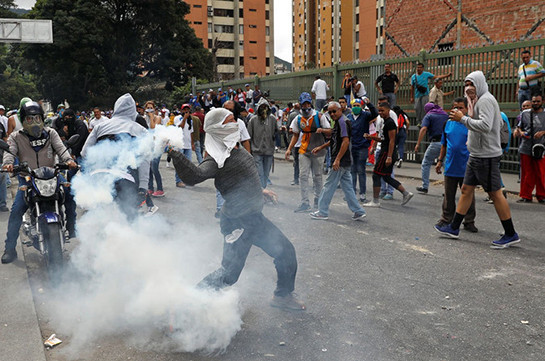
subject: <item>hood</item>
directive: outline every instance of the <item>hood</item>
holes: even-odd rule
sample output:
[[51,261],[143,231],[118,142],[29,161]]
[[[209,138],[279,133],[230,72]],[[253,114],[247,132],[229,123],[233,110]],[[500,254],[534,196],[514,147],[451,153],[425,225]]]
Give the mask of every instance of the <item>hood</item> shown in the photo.
[[440,106],[434,103],[427,103],[424,108],[426,114],[430,113],[437,114],[447,114]]
[[270,108],[271,108],[271,107],[268,101],[263,97],[262,96],[257,104],[257,108],[258,110],[260,106],[265,104],[266,105]]
[[483,96],[484,94],[488,92],[488,86],[486,82],[486,79],[482,71],[478,70],[480,71],[475,71],[466,76],[465,81],[471,81],[475,86],[478,99],[479,98]]
[[114,106],[114,112],[111,120],[126,120],[135,121],[137,116],[136,105],[135,101],[132,96],[128,92],[117,99]]

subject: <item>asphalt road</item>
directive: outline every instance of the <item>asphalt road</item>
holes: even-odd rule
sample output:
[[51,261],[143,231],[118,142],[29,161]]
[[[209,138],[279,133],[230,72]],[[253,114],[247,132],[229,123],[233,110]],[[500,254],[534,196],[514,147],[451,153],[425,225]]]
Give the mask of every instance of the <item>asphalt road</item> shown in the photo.
[[[505,250],[494,250],[489,247],[491,241],[499,237],[501,226],[492,206],[482,201],[484,193],[477,194],[477,235],[462,231],[460,240],[441,239],[433,228],[441,209],[442,186],[433,185],[428,195],[416,195],[406,207],[401,207],[399,193],[393,201],[384,201],[381,209],[368,209],[365,222],[354,222],[339,189],[332,201],[329,221],[311,220],[308,214],[293,214],[300,200],[299,187],[288,185],[292,178],[292,164],[276,160],[271,189],[279,193],[279,205],[266,205],[263,213],[276,224],[295,245],[299,264],[296,291],[309,307],[305,312],[284,312],[268,306],[275,282],[275,271],[271,259],[259,249],[253,248],[238,283],[234,287],[240,294],[243,326],[224,353],[213,355],[150,351],[145,342],[135,345],[125,333],[95,339],[76,353],[68,353],[72,336],[57,333],[64,343],[45,352],[48,360],[300,360],[544,360],[545,304],[545,245],[544,206],[537,204],[515,204],[515,197],[509,198],[514,221],[522,241],[518,246]],[[208,271],[213,271],[221,258],[221,238],[218,221],[214,218],[215,196],[212,181],[183,189],[175,189],[173,170],[164,168],[164,160],[161,165],[167,197],[156,201],[160,214],[172,223],[188,222],[218,237],[210,242],[215,246]],[[48,306],[52,296],[37,253],[31,249],[25,249],[31,284],[43,339],[57,331],[56,317]],[[412,190],[420,184],[416,179],[402,179],[403,185]],[[69,253],[80,245],[74,241],[69,247]],[[0,222],[5,226],[7,217]]]

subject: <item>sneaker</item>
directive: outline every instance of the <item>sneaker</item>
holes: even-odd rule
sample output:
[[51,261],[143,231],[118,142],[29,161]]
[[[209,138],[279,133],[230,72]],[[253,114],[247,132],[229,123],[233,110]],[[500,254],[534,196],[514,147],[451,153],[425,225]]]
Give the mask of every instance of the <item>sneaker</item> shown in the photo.
[[166,168],[170,168],[171,165],[170,162],[167,162],[166,164]]
[[363,204],[363,207],[380,207],[380,202],[369,201],[369,202]]
[[7,206],[4,206],[0,207],[0,212],[9,212],[9,208]]
[[414,194],[412,192],[408,192],[408,194],[403,196],[403,201],[402,199],[401,205],[405,205],[407,203],[413,198]]
[[327,216],[323,214],[319,211],[316,211],[309,214],[312,219],[321,220],[328,220],[328,216]]
[[545,198],[543,199],[538,199],[538,203],[543,204],[545,203]]
[[299,181],[294,180],[289,184],[292,185],[299,185]]
[[155,206],[149,207],[148,206],[148,211],[145,215],[145,217],[148,217],[152,215],[158,211],[159,207],[154,205]]
[[311,208],[309,204],[307,203],[302,203],[298,208],[294,210],[294,213],[298,213],[309,212],[311,211]]
[[148,195],[152,195],[154,192],[154,190],[147,189],[149,190],[147,190]]
[[521,198],[516,201],[518,203],[532,203],[532,200],[531,199]]
[[286,310],[302,311],[306,309],[305,305],[302,301],[298,299],[297,295],[292,292],[285,296],[274,296],[270,302],[270,306]]
[[399,159],[397,163],[397,168],[401,168],[402,166],[403,160],[401,159]]
[[487,197],[484,199],[484,203],[485,202],[489,204],[493,204],[493,200],[489,197]]
[[520,242],[520,239],[517,233],[513,234],[515,235],[510,236],[504,235],[498,240],[492,242],[492,244],[491,248],[496,249],[503,249],[507,248],[512,245]]
[[3,264],[7,264],[13,262],[16,258],[17,260],[17,253],[15,249],[5,249],[5,250],[1,258],[1,263]]
[[160,197],[164,197],[165,195],[164,191],[160,190],[158,190],[154,192],[150,195],[157,198]]
[[367,200],[365,195],[363,194],[361,194],[359,200],[360,202],[365,203]]
[[393,195],[391,194],[387,194],[381,199],[386,200],[393,200]]
[[379,195],[379,199],[382,199],[385,195],[387,193],[384,193],[380,192]]
[[353,217],[352,215],[352,220],[357,221],[363,221],[366,216],[366,213],[354,213]]
[[180,188],[184,188],[186,187],[185,183],[181,182],[177,182],[176,185],[176,187]]
[[427,194],[428,193],[428,189],[426,188],[421,187],[417,187],[416,190],[421,193]]
[[437,223],[436,223],[435,227],[444,227],[449,224],[441,220]]
[[470,223],[472,224],[464,224],[464,230],[466,230],[472,233],[476,233],[478,232],[478,228],[473,224],[475,223]]
[[448,224],[444,226],[440,226],[436,225],[434,227],[435,230],[444,236],[450,237],[451,238],[458,239],[459,237],[459,229],[455,230],[450,226],[452,225]]

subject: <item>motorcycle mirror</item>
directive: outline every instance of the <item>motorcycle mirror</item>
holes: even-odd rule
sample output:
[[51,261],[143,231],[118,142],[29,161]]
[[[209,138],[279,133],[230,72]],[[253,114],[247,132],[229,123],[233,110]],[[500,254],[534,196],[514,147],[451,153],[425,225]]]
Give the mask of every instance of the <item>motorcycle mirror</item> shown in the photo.
[[78,134],[73,134],[66,142],[66,147],[69,148],[73,146],[79,141],[80,135]]
[[0,150],[4,151],[8,151],[9,153],[9,147],[8,143],[1,139],[0,140]]

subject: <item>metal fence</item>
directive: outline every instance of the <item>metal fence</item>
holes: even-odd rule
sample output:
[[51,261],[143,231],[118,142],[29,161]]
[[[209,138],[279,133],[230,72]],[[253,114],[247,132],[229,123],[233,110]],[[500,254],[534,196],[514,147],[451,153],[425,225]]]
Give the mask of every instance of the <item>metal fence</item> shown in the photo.
[[[443,89],[445,93],[454,90],[454,95],[445,99],[445,108],[454,97],[463,95],[464,79],[466,75],[475,70],[482,70],[486,76],[490,92],[496,97],[502,109],[507,115],[513,128],[516,124],[515,118],[519,115],[517,98],[518,80],[518,67],[521,63],[520,53],[526,49],[531,50],[532,58],[544,64],[545,60],[545,38],[477,48],[431,53],[423,51],[417,56],[382,60],[373,62],[342,64],[336,64],[332,67],[263,77],[257,77],[197,85],[195,91],[206,91],[210,88],[227,87],[242,88],[248,83],[252,86],[259,85],[261,90],[269,92],[269,97],[283,104],[296,101],[301,92],[309,92],[317,74],[330,85],[332,96],[336,99],[343,95],[342,82],[345,73],[349,72],[352,76],[356,75],[365,85],[369,97],[375,104],[378,99],[378,93],[374,85],[375,79],[382,73],[386,63],[391,64],[392,71],[397,75],[401,83],[397,96],[397,102],[409,115],[414,125],[414,107],[409,101],[411,93],[410,78],[415,72],[417,62],[425,63],[425,70],[437,75],[452,73],[451,77],[445,79]],[[413,152],[418,136],[419,127],[412,125],[409,130],[406,145],[406,157],[408,161],[420,162],[426,147],[422,147],[419,153]],[[518,139],[512,139],[512,146],[502,161],[502,171],[519,173]]]

